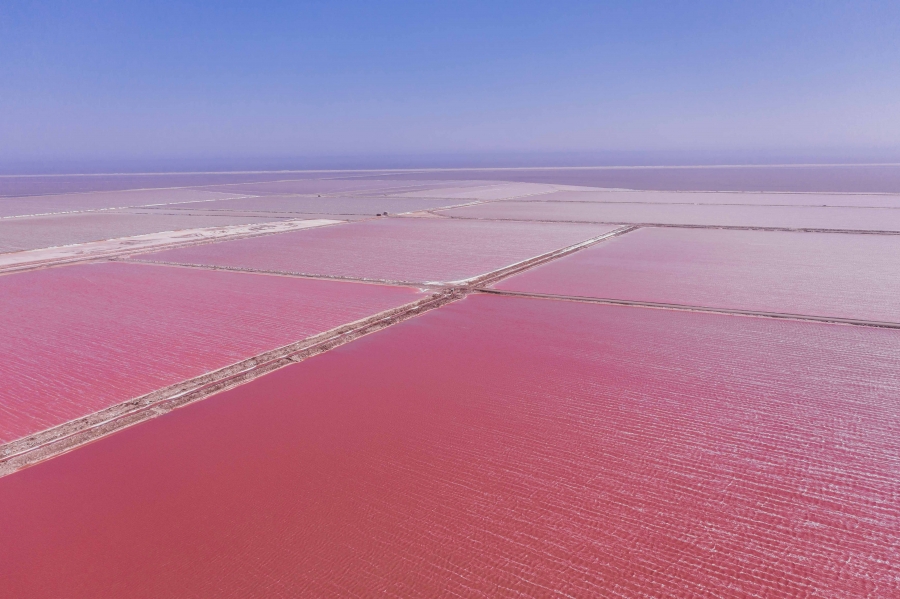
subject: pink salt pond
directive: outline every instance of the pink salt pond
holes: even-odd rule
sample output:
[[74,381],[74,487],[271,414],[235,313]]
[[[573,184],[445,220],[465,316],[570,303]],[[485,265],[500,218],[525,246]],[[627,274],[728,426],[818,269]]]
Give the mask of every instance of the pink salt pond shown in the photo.
[[101,263],[33,271],[0,278],[0,380],[0,443],[15,440],[156,390],[300,340],[336,327],[422,298],[421,292],[407,288],[123,263]]
[[527,271],[497,284],[498,290],[659,303],[900,323],[900,236],[827,233],[658,228],[642,228]]
[[140,255],[137,260],[251,270],[407,282],[448,282],[468,279],[608,233],[616,228],[608,225],[578,224],[497,223],[444,219],[406,218],[388,218],[281,234],[164,251]]
[[663,596],[768,597],[894,597],[900,595],[898,476],[896,455],[900,454],[900,338],[892,330],[544,300],[476,295],[0,479],[0,595],[11,597],[354,597],[658,597]]

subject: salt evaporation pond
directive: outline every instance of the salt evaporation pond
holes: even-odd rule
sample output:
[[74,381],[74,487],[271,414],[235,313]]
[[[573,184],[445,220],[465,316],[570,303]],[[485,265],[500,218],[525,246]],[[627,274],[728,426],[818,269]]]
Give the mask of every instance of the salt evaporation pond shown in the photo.
[[419,291],[407,288],[126,263],[98,263],[33,271],[0,277],[0,380],[0,442],[8,442],[162,388],[300,340],[333,328],[425,297]]
[[657,597],[661,596],[883,598],[900,596],[900,503],[900,337],[885,329],[483,295],[460,301],[0,479],[0,595],[12,597],[370,597]]

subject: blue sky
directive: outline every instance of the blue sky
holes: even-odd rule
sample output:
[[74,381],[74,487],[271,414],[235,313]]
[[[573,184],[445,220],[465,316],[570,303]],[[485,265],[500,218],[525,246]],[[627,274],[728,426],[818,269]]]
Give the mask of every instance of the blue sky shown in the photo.
[[378,2],[7,2],[0,3],[0,165],[81,161],[215,160],[258,164],[268,159],[349,156],[601,155],[614,162],[617,156],[703,155],[711,162],[742,156],[827,156],[894,161],[900,152],[900,2],[852,2]]

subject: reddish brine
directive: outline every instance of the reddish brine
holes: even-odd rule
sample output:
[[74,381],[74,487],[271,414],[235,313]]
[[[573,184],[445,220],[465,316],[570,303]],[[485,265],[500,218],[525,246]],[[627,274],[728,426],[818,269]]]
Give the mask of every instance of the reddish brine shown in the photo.
[[893,597],[900,594],[900,503],[900,337],[885,329],[479,295],[439,309],[0,480],[0,594],[12,597],[298,597],[302,596],[473,597]]
[[0,396],[0,442],[8,442],[179,382],[301,340],[333,328],[419,299],[425,296],[416,289],[138,264],[101,263],[40,270],[0,277]]

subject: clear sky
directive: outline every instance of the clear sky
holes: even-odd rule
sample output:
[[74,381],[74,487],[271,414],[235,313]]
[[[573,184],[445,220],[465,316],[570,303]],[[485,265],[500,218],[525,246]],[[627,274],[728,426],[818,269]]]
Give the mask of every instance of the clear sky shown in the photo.
[[217,160],[258,165],[268,159],[347,156],[538,155],[568,153],[628,162],[628,155],[700,154],[715,164],[736,156],[831,156],[874,161],[900,159],[900,2],[679,1],[659,2],[474,1],[470,2],[164,2],[20,2],[0,2],[0,168],[33,162],[111,160]]

